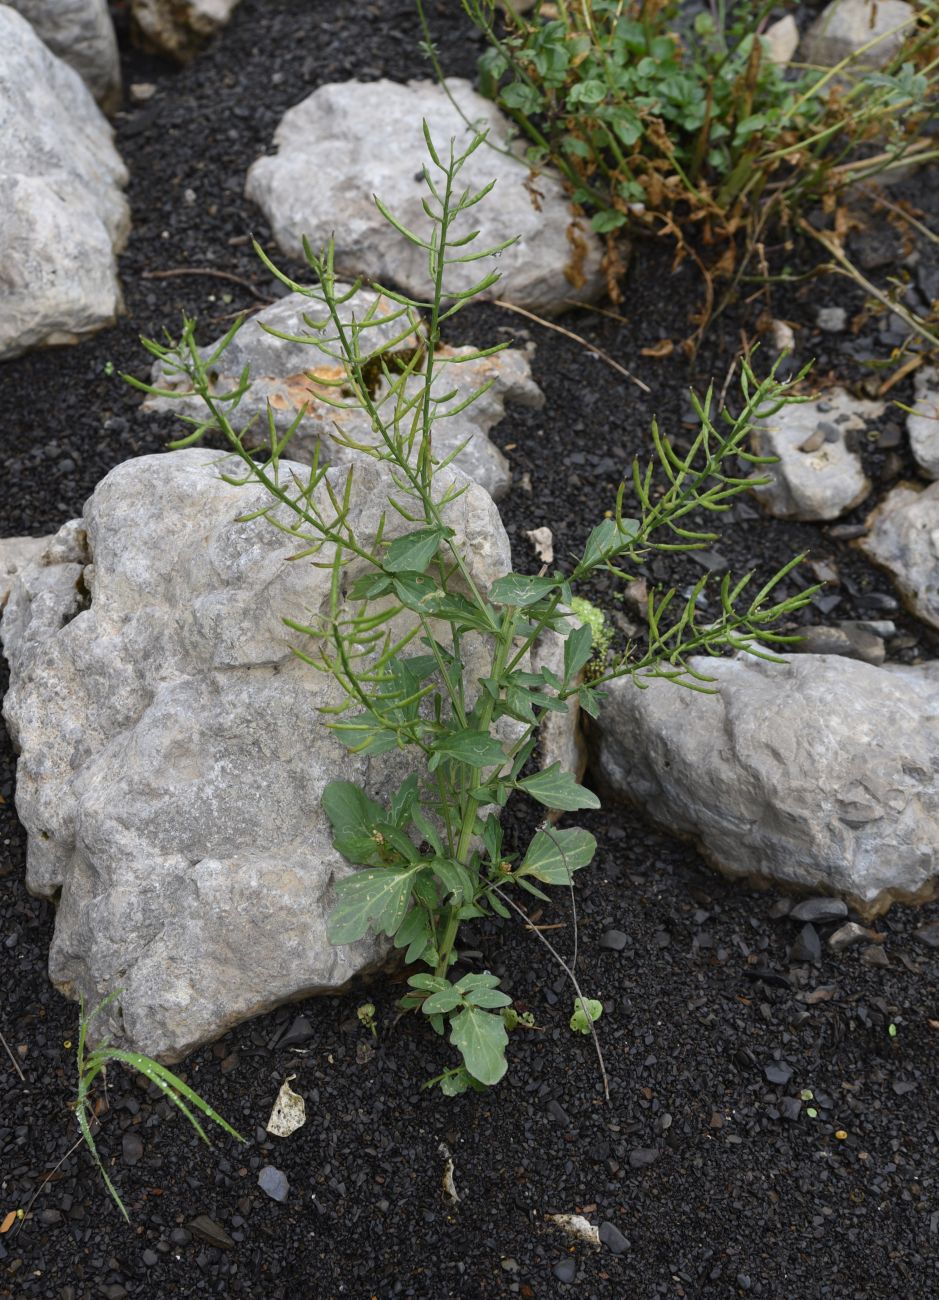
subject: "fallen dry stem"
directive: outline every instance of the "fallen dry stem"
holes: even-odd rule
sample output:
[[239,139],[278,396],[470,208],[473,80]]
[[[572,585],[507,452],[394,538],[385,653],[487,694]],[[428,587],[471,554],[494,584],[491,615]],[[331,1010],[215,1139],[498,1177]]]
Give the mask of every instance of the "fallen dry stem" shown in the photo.
[[207,268],[171,268],[163,270],[141,272],[141,279],[162,279],[186,276],[206,276],[225,280],[236,284],[246,289],[255,299],[267,305],[269,301],[259,289],[251,282],[244,278],[229,272]]
[[497,299],[493,304],[521,315],[576,342],[605,362],[645,392],[650,393],[651,389],[644,383],[602,350],[579,335],[512,303]]

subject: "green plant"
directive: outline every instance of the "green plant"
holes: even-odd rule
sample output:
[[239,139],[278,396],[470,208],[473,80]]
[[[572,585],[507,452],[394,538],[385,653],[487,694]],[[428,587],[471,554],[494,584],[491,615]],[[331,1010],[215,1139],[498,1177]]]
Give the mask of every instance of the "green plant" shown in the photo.
[[[198,348],[194,321],[186,320],[179,343],[144,342],[168,375],[181,378],[203,403],[205,416],[189,419],[188,444],[210,431],[225,440],[241,467],[226,480],[263,486],[267,503],[254,511],[286,534],[299,560],[327,568],[332,577],[328,606],[285,624],[306,641],[294,653],[336,678],[346,699],[327,716],[337,737],[356,754],[410,753],[416,766],[384,805],[350,781],[332,781],[322,797],[337,849],[357,870],[338,882],[329,928],[333,943],[351,943],[371,931],[387,935],[409,963],[421,964],[401,1005],[420,1012],[438,1035],[448,1034],[461,1062],[431,1081],[448,1094],[495,1083],[504,1075],[508,997],[488,971],[451,976],[461,922],[492,915],[528,919],[519,897],[548,901],[543,886],[567,886],[594,856],[595,838],[583,827],[542,824],[518,851],[505,844],[498,812],[514,792],[560,813],[598,808],[600,800],[555,763],[544,771],[528,771],[540,721],[575,697],[586,712],[596,716],[602,684],[626,676],[643,685],[660,676],[706,692],[711,682],[688,658],[733,647],[772,658],[765,646],[790,639],[770,630],[775,621],[803,606],[816,588],[778,600],[773,595],[798,558],[749,596],[750,577],[722,582],[718,617],[702,623],[697,605],[707,577],[682,601],[674,590],[650,596],[647,645],[626,647],[589,683],[580,676],[594,652],[591,627],[571,625],[572,587],[603,570],[628,579],[626,568],[652,555],[709,545],[715,538],[692,512],[720,513],[754,481],[745,463],[763,464],[746,450],[750,428],[792,400],[792,384],[757,377],[744,362],[740,411],[713,416],[711,393],[695,401],[701,427],[688,452],[677,453],[655,425],[651,433],[658,467],[634,465],[630,489],[639,516],[624,515],[627,484],[621,486],[614,506],[566,568],[535,576],[512,571],[481,590],[447,517],[467,485],[435,455],[434,432],[443,398],[432,387],[442,367],[498,352],[501,347],[455,356],[438,350],[444,324],[499,277],[489,271],[469,290],[450,290],[448,269],[500,251],[472,248],[478,232],[460,230],[461,219],[489,194],[461,188],[460,170],[485,138],[478,134],[465,152],[438,151],[425,124],[427,233],[407,229],[376,199],[388,222],[427,254],[429,290],[425,301],[383,289],[396,308],[381,315],[376,296],[356,315],[356,290],[336,280],[331,246],[321,253],[304,249],[315,284],[301,284],[280,272],[258,247],[264,264],[291,290],[309,297],[308,334],[295,336],[340,369],[324,400],[364,411],[375,433],[375,444],[345,444],[384,467],[388,499],[375,537],[358,537],[348,517],[356,469],[327,471],[317,455],[306,469],[283,460],[297,422],[281,436],[270,417],[265,447],[253,429],[233,423],[248,374],[229,393],[216,393],[211,375],[237,324],[214,350]],[[532,670],[530,650],[546,633],[564,637],[562,668]],[[485,667],[473,681],[463,673],[464,656],[473,645],[484,649]],[[530,928],[566,970],[580,999],[575,956],[569,966],[538,929]],[[416,333],[425,344],[394,365],[388,358]],[[183,386],[164,391],[132,379],[138,388],[180,397]]]
[[606,664],[613,644],[613,632],[602,609],[582,597],[574,596],[571,601],[571,611],[575,618],[590,629],[591,639],[592,657],[584,669],[585,678],[593,679],[601,675]]
[[113,1062],[120,1062],[136,1070],[161,1089],[164,1094],[186,1117],[201,1139],[208,1144],[209,1139],[190,1105],[239,1141],[246,1141],[235,1129],[179,1077],[148,1056],[135,1052],[116,1048],[104,1041],[91,1051],[85,1050],[88,1028],[96,1016],[120,994],[119,990],[107,996],[86,1016],[83,1001],[80,1005],[79,1033],[76,1052],[78,1073],[75,1112],[81,1135],[93,1157],[107,1188],[125,1219],[129,1221],[129,1215],[99,1156],[91,1130],[94,1114],[91,1102],[92,1086],[99,1075],[105,1078],[107,1066]]
[[[783,69],[772,62],[760,33],[773,6],[754,0],[715,0],[689,22],[677,0],[590,0],[562,0],[550,8],[539,1],[523,16],[510,9],[503,22],[497,17],[496,0],[462,0],[463,8],[490,45],[480,61],[480,86],[513,120],[528,144],[527,158],[536,168],[550,161],[566,177],[573,199],[590,213],[594,231],[667,229],[709,274],[731,275],[735,261],[734,234],[746,230],[748,256],[769,222],[792,226],[801,211],[820,202],[830,209],[841,190],[911,157],[936,158],[935,143],[923,134],[934,110],[938,65],[934,0],[920,0],[925,25],[907,20],[902,45],[883,70],[872,72],[863,61],[876,38],[832,69]],[[706,266],[685,236],[694,227],[718,250]],[[416,0],[424,29],[425,47],[442,79],[421,0]]]
[[373,1036],[377,1038],[378,1034],[376,1019],[376,1008],[373,1003],[369,1002],[361,1005],[357,1008],[357,1017],[360,1022],[365,1028],[369,1029]]
[[587,1034],[591,1033],[592,1024],[599,1019],[603,1011],[602,1004],[599,1000],[578,998],[574,1000],[572,1016],[569,1023],[572,1031]]

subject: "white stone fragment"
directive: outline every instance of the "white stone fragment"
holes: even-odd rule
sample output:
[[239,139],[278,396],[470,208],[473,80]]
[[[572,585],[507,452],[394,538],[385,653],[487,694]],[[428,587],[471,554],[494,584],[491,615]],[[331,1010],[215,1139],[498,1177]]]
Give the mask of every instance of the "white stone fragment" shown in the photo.
[[289,1075],[281,1086],[265,1130],[278,1137],[287,1137],[304,1125],[306,1121],[305,1099],[293,1091],[290,1085],[297,1075]]

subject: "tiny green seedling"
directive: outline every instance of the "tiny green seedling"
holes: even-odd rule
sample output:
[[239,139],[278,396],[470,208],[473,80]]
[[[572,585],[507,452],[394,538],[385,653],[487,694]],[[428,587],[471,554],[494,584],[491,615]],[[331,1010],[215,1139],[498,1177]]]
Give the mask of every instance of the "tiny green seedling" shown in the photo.
[[573,1013],[570,1020],[570,1027],[573,1031],[585,1034],[591,1034],[591,1024],[599,1019],[603,1010],[602,1003],[594,999],[575,998],[573,1006]]
[[888,1027],[888,1034],[891,1039],[896,1038],[898,1034],[898,1029],[896,1023],[891,1023]]
[[371,1031],[373,1037],[377,1038],[378,1034],[376,1020],[376,1008],[373,1003],[367,1002],[358,1007],[357,1012],[357,1017],[363,1026]]
[[187,1102],[240,1142],[246,1140],[225,1120],[180,1078],[151,1058],[136,1052],[114,1048],[106,1042],[86,1054],[85,1046],[88,1028],[93,1019],[121,993],[120,989],[108,995],[90,1014],[85,1015],[83,999],[80,1004],[80,1020],[77,1050],[78,1079],[75,1109],[79,1128],[109,1191],[125,1220],[130,1221],[127,1209],[106,1171],[98,1153],[91,1130],[91,1121],[94,1117],[90,1099],[91,1084],[100,1073],[104,1077],[108,1064],[115,1061],[131,1066],[160,1088],[169,1100],[182,1112],[203,1141],[209,1144],[209,1140],[201,1124]]

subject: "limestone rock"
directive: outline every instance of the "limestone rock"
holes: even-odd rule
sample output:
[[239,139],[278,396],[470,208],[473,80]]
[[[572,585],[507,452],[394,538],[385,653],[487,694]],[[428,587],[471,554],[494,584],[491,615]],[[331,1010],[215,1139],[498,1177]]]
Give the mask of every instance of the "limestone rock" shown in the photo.
[[768,50],[769,59],[777,65],[786,65],[792,60],[798,47],[800,38],[798,28],[792,14],[787,14],[769,26],[763,34],[762,38]]
[[915,372],[913,413],[907,416],[907,430],[913,455],[919,467],[929,479],[939,479],[939,371],[932,367],[921,367]]
[[114,112],[121,104],[121,70],[116,36],[106,0],[6,0],[9,4],[29,21],[39,36],[52,52],[74,68],[86,83],[94,97],[106,112]]
[[881,67],[890,61],[913,30],[914,7],[903,0],[832,0],[808,31],[802,41],[801,56],[803,61],[830,68],[859,51],[878,36],[882,38],[862,55],[858,55],[856,67]]
[[0,611],[5,607],[15,575],[21,571],[38,563],[49,538],[19,537],[0,539]]
[[[427,192],[420,174],[428,155],[420,123],[425,119],[438,146],[445,149],[452,136],[459,151],[472,139],[471,129],[439,85],[426,80],[401,84],[383,80],[324,85],[288,111],[275,132],[276,155],[257,159],[248,173],[246,194],[263,209],[281,249],[291,257],[302,258],[304,235],[316,249],[335,235],[337,269],[405,289],[410,295],[425,299],[430,289],[425,251],[407,242],[379,213],[372,197],[377,194],[400,222],[418,232],[431,229],[420,203]],[[488,129],[495,148],[479,147],[461,171],[460,186],[480,189],[496,178],[495,190],[463,219],[459,233],[481,230],[473,248],[484,248],[518,236],[518,243],[504,251],[497,262],[471,262],[450,267],[450,289],[467,290],[494,267],[503,277],[488,293],[539,312],[563,311],[566,300],[590,298],[602,290],[600,241],[573,214],[559,178],[547,170],[531,180],[528,165],[503,151],[511,147],[511,126],[494,104],[477,94],[465,80],[450,79],[447,86],[468,120]]]
[[129,209],[122,190],[128,175],[113,145],[111,129],[77,72],[52,54],[21,15],[0,4],[0,139],[4,141],[0,164],[0,361],[15,356],[35,345],[71,342],[111,323],[122,305],[115,260],[129,230]]
[[923,490],[901,485],[891,490],[870,519],[870,532],[857,543],[870,558],[888,570],[910,610],[930,626],[939,628],[939,482]]
[[770,485],[753,489],[764,508],[774,516],[805,521],[832,520],[858,505],[867,495],[871,487],[852,441],[883,411],[883,404],[858,400],[842,389],[831,389],[816,401],[786,406],[766,426],[757,426],[751,435],[754,453],[779,457],[779,463],[759,468],[759,473],[772,479]]
[[[351,946],[333,947],[325,934],[333,880],[350,870],[335,849],[320,800],[326,783],[338,775],[363,783],[377,799],[396,789],[414,761],[399,752],[369,757],[350,753],[324,724],[320,708],[341,702],[337,684],[290,651],[303,640],[282,625],[284,614],[308,622],[329,609],[331,568],[293,559],[298,542],[251,513],[269,501],[260,487],[227,484],[219,474],[219,452],[196,449],[126,461],[101,481],[79,521],[64,526],[39,562],[16,575],[1,630],[12,673],[4,714],[18,752],[17,811],[28,833],[27,887],[59,902],[48,968],[57,987],[92,1004],[114,989],[124,989],[101,1033],[169,1061],[254,1014],[296,997],[336,988],[383,959],[386,945],[369,937]],[[437,475],[441,493],[454,484],[466,489],[443,510],[481,591],[511,566],[508,540],[491,497],[452,467]],[[388,541],[413,527],[386,507],[388,468],[369,460],[356,469],[347,515],[357,537],[374,537],[383,514]],[[467,695],[472,700],[489,660],[481,643],[466,635],[462,646]],[[343,570],[343,591],[366,569],[357,559]],[[347,473],[338,467],[328,473],[340,491]],[[284,462],[281,472],[303,474],[303,466]]]
[[[294,292],[248,319],[219,360],[214,391],[231,392],[247,365],[252,383],[238,405],[237,418],[242,426],[253,417],[259,430],[266,430],[268,402],[279,434],[284,435],[302,408],[307,407],[288,448],[293,459],[309,461],[319,444],[323,463],[343,464],[362,459],[362,455],[336,441],[336,431],[364,445],[379,441],[363,411],[336,408],[337,390],[320,383],[342,377],[342,369],[308,343],[287,341],[267,331],[307,338],[312,334],[303,317],[319,322],[326,314],[317,300]],[[460,469],[498,500],[511,483],[508,463],[501,450],[488,439],[488,432],[504,417],[506,401],[539,408],[545,399],[532,379],[527,354],[513,348],[480,360],[461,362],[456,360],[474,349],[442,347],[438,352],[434,393],[440,397],[455,394],[440,406],[441,413],[458,408],[472,393],[490,382],[491,387],[466,409],[435,424],[434,451],[441,460],[465,444],[456,461]],[[397,309],[389,299],[362,289],[339,308],[347,325],[354,313],[360,321],[370,309],[381,319]],[[148,398],[145,410],[192,415],[204,414],[199,399]],[[400,320],[370,329],[361,346],[369,350],[396,339],[405,327]],[[394,400],[376,368],[374,396],[385,419],[392,421]],[[151,378],[158,387],[173,390],[179,382],[157,362]],[[393,349],[406,365],[419,341],[412,334]],[[422,382],[417,378],[407,381],[408,392],[416,392]],[[210,356],[217,344],[210,344],[202,353]]]
[[616,794],[636,804],[670,831],[693,838],[708,861],[731,875],[767,877],[818,892],[844,895],[867,916],[885,909],[893,899],[930,893],[939,874],[939,703],[934,667],[890,669],[823,655],[800,655],[781,666],[750,657],[691,660],[713,679],[718,694],[705,696],[657,679],[642,691],[627,680],[610,685],[590,737],[598,775]]
[[185,63],[196,53],[203,43],[228,22],[239,0],[131,0],[131,11],[138,36],[146,48],[174,58]]

